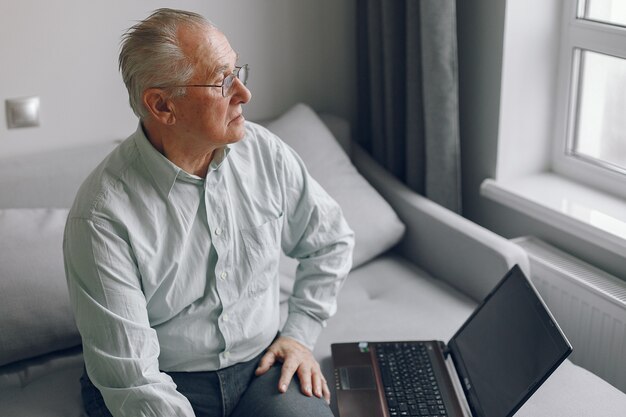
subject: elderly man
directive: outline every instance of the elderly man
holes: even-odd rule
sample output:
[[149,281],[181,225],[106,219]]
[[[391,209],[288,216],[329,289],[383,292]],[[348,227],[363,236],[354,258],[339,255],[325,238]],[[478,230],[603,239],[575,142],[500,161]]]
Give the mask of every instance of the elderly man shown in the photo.
[[[297,155],[268,130],[244,120],[242,106],[252,97],[245,85],[248,71],[221,32],[198,14],[162,8],[124,34],[120,56],[120,68],[129,93],[131,106],[140,119],[138,130],[112,152],[86,180],[78,194],[67,221],[64,243],[66,273],[77,324],[82,336],[86,371],[82,379],[82,395],[88,415],[97,416],[330,416],[328,386],[311,351],[319,332],[336,309],[336,296],[351,265],[353,235],[336,204],[309,175]],[[289,301],[289,316],[279,334],[278,266],[280,251],[299,260],[293,294]]]

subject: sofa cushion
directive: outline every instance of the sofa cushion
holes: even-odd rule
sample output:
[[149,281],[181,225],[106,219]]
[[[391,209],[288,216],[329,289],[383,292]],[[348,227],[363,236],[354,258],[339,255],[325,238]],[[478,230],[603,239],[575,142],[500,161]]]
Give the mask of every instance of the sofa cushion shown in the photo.
[[[356,240],[353,261],[353,269],[363,264],[395,245],[403,235],[405,228],[391,207],[358,172],[343,149],[326,126],[312,109],[304,104],[298,104],[278,118],[266,124],[267,128],[278,136],[298,153],[304,162],[310,174],[341,206],[348,223],[355,233]],[[285,291],[290,286],[295,272],[296,262],[284,256],[281,260],[281,290]]]
[[314,352],[317,360],[330,356],[330,344],[342,342],[400,340],[448,340],[474,310],[476,302],[444,282],[434,278],[418,267],[397,255],[382,255],[369,263],[351,271],[338,297],[338,307],[336,315],[328,321],[328,325],[320,335]]
[[2,332],[0,339],[0,365],[77,345],[81,342],[71,311],[64,273],[62,250],[62,239],[64,226],[68,211],[64,209],[0,209],[0,301],[0,328]]
[[23,417],[87,417],[82,401],[80,379],[84,369],[84,363],[80,347],[76,347],[0,367],[0,416]]

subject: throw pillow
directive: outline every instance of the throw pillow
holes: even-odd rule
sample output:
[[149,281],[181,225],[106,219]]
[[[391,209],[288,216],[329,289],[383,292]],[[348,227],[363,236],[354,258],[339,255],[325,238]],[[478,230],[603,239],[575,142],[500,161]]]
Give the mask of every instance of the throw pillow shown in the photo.
[[[358,172],[347,155],[327,127],[312,109],[304,104],[298,104],[278,118],[266,124],[267,128],[274,133],[295,150],[304,162],[309,172],[320,184],[341,206],[348,223],[355,233],[356,240],[353,261],[353,268],[360,266],[395,245],[403,235],[405,228],[391,207],[380,195]],[[296,262],[284,256],[281,262],[281,296],[293,286]]]
[[0,365],[70,347],[80,344],[80,337],[76,327],[70,305],[63,264],[62,249],[63,232],[68,209],[5,209],[0,211],[0,293]]

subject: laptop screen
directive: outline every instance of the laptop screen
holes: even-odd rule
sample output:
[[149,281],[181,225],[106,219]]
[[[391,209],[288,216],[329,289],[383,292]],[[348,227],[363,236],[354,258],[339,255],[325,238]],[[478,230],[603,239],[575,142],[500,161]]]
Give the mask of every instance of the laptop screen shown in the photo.
[[533,287],[516,265],[486,298],[450,341],[449,347],[463,385],[474,416],[504,417],[513,415],[541,384],[571,352],[572,348]]

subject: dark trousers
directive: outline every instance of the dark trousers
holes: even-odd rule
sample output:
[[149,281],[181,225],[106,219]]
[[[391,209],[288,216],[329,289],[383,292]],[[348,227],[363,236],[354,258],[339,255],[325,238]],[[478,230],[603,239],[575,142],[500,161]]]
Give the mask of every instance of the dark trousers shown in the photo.
[[[316,397],[307,397],[301,393],[298,379],[295,375],[286,393],[282,394],[277,390],[282,365],[276,364],[264,375],[256,377],[254,373],[262,356],[218,371],[198,372],[168,372],[177,386],[177,390],[189,400],[197,417],[292,417],[296,416],[309,417],[333,417],[330,408],[323,400]],[[91,382],[85,372],[81,380],[83,404],[89,417],[112,417],[99,391]]]

